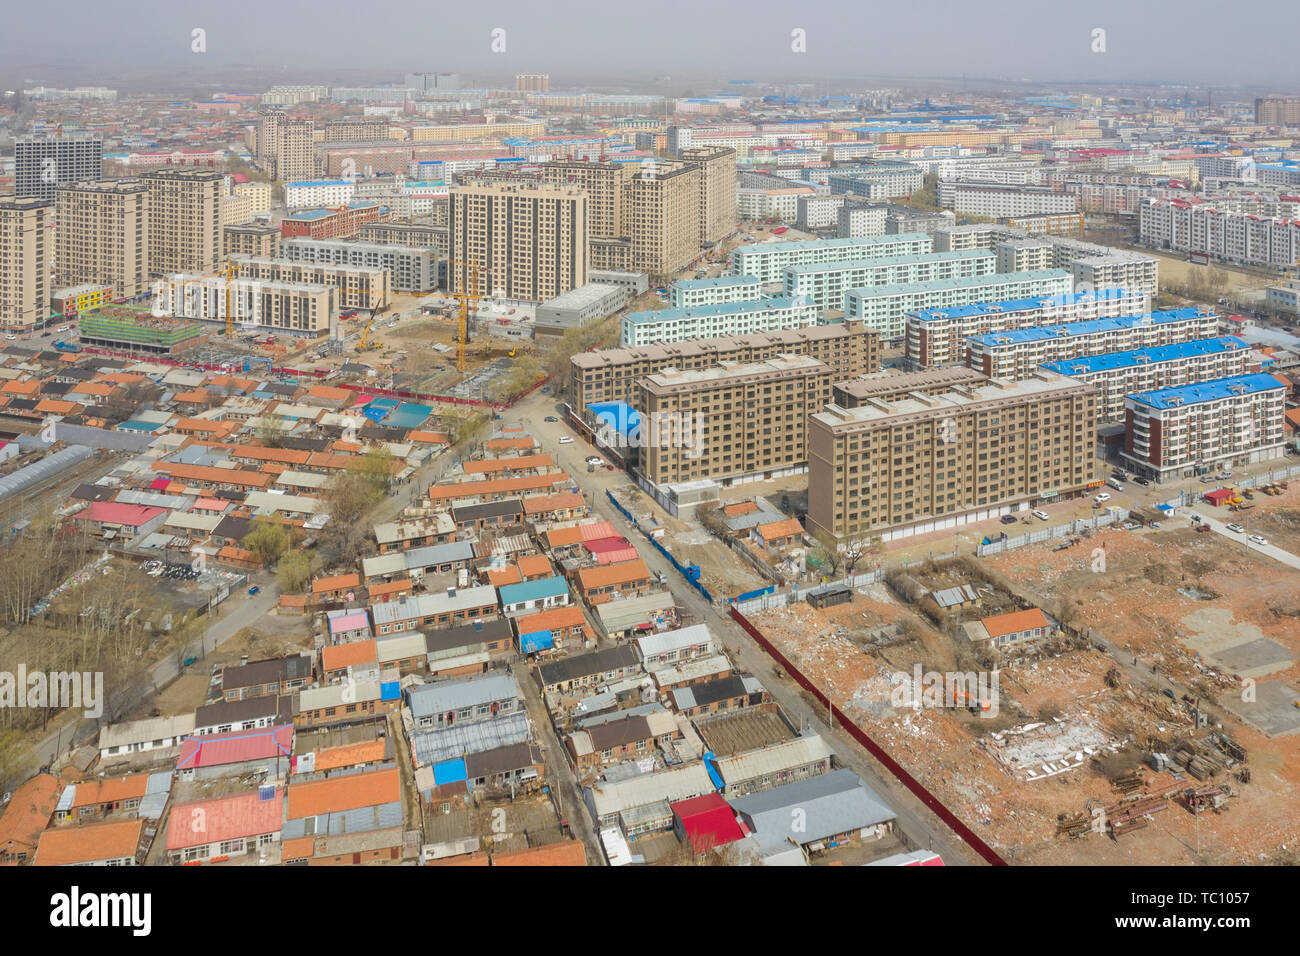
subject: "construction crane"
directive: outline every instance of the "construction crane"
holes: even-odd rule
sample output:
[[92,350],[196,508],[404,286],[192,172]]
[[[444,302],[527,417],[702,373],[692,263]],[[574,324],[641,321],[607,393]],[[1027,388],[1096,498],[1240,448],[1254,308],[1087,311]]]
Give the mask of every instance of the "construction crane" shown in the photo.
[[361,353],[372,350],[377,350],[383,348],[383,344],[379,342],[369,343],[368,338],[374,323],[379,316],[386,310],[375,310],[366,325],[359,342],[355,348],[356,352]]
[[448,258],[444,260],[449,264],[448,286],[452,285],[450,278],[450,267],[455,265],[468,267],[469,271],[468,291],[463,293],[448,292],[449,297],[459,300],[460,304],[458,319],[457,348],[457,371],[463,374],[466,368],[465,359],[470,332],[470,304],[484,297],[478,294],[478,265],[477,261],[468,263]]

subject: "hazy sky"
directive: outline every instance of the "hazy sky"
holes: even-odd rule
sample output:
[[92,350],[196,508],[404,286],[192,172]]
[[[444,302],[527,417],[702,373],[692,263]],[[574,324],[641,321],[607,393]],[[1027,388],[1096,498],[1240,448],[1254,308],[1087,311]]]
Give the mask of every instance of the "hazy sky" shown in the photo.
[[[374,70],[374,80],[399,80],[406,69],[457,71],[480,77],[507,77],[520,70],[551,72],[553,89],[592,76],[639,81],[670,74],[738,79],[843,81],[858,77],[1000,77],[1051,82],[1082,81],[1260,85],[1282,91],[1300,87],[1300,65],[1295,38],[1300,32],[1300,4],[1293,0],[1261,0],[1236,6],[1216,0],[965,0],[835,0],[799,3],[786,0],[506,0],[452,3],[415,0],[226,0],[204,4],[183,0],[52,0],[10,0],[0,32],[0,68],[9,82],[117,84],[128,75],[163,73],[191,85],[238,67],[319,71],[321,83],[357,70]],[[191,30],[206,30],[207,53],[191,53]],[[806,53],[791,52],[791,32],[806,30]],[[492,53],[492,30],[505,30],[505,53]],[[1094,28],[1105,29],[1105,53],[1092,53]]]

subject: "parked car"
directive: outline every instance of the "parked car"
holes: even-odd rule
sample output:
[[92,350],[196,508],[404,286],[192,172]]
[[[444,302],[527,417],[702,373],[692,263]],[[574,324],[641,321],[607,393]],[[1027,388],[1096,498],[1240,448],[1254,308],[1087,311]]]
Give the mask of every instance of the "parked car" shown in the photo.
[[556,423],[560,420],[555,416],[546,416],[544,419],[545,422],[550,423]]
[[586,458],[585,460],[587,464],[594,464],[599,465],[604,461],[598,456],[592,455]]
[[1016,523],[1018,519],[1015,515],[1010,514],[1002,516],[1000,520],[1002,524],[1012,524]]
[[1032,515],[1040,520],[1045,521],[1049,520],[1049,515],[1045,512],[1041,510],[1033,510]]
[[260,592],[260,586],[253,586],[248,589],[249,596],[254,596]]
[[1094,501],[1100,503],[1104,502],[1109,501],[1111,497],[1108,493],[1102,492],[1095,496]]
[[563,436],[558,439],[558,444],[568,444],[574,442],[574,438],[567,436]]
[[1148,478],[1140,476],[1133,479],[1135,483],[1136,483],[1142,486],[1150,486],[1152,482]]

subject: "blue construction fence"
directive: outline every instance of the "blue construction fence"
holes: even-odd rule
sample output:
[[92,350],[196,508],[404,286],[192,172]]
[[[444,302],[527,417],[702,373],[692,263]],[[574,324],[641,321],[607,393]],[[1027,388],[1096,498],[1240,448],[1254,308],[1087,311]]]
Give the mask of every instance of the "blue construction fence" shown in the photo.
[[[660,542],[650,535],[645,535],[650,544],[664,556],[677,572],[707,600],[712,604],[714,599],[700,581],[700,567],[694,564],[684,566]],[[638,521],[614,496],[611,491],[607,490],[607,497],[617,510],[639,531],[645,534]]]
[[765,587],[745,592],[730,599],[731,603],[743,602],[769,594],[774,593],[775,589],[775,585],[771,584]]

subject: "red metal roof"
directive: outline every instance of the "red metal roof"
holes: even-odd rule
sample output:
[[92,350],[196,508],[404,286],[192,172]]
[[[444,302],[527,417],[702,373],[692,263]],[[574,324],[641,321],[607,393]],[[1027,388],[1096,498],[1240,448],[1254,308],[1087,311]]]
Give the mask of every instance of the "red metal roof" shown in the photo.
[[176,769],[181,770],[238,763],[276,757],[288,757],[292,751],[293,724],[286,724],[278,726],[218,734],[190,736],[183,741]]
[[675,819],[679,821],[694,851],[698,853],[742,839],[745,835],[732,809],[719,794],[713,793],[671,804]]
[[149,507],[113,501],[99,501],[93,503],[86,509],[75,517],[79,519],[111,524],[138,527],[147,523],[165,512],[164,508]]

